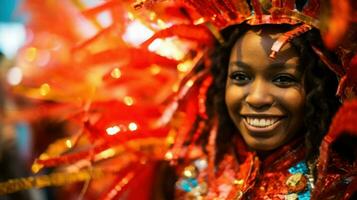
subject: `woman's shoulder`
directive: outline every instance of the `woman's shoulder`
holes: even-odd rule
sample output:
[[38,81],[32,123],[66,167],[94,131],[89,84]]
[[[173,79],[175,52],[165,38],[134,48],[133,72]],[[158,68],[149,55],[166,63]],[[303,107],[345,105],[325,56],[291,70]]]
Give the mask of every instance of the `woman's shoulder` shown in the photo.
[[335,116],[333,120],[327,135],[324,138],[320,147],[320,153],[317,164],[317,173],[316,189],[313,196],[317,199],[354,199],[357,195],[357,119],[357,99],[344,103]]

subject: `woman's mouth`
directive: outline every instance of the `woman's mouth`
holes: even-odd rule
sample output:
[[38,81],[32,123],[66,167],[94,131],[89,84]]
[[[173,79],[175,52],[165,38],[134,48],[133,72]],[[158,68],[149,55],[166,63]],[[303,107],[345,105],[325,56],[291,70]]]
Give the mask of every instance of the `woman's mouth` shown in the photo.
[[263,134],[261,133],[265,133],[273,131],[279,125],[284,118],[285,117],[279,116],[243,116],[243,121],[246,127],[253,135],[260,136],[265,136],[267,137],[271,134]]
[[274,124],[279,121],[279,118],[277,117],[262,118],[252,117],[246,117],[245,119],[248,124],[255,127],[260,128],[262,128],[270,126]]

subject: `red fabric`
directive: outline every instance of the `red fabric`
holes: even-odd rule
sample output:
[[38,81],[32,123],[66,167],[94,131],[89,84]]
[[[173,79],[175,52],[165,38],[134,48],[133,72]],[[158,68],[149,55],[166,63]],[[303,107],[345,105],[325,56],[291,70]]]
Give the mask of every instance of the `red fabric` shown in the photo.
[[[318,161],[318,178],[316,184],[316,188],[320,188],[319,190],[315,190],[314,199],[348,199],[353,193],[357,191],[356,183],[357,179],[357,149],[355,144],[346,145],[341,147],[336,146],[337,142],[345,142],[343,140],[351,140],[351,142],[357,142],[357,100],[353,100],[344,103],[335,116],[331,125],[328,133],[322,142],[320,149],[320,155]],[[349,150],[344,154],[350,154],[350,161],[342,158],[347,155],[341,155],[340,150]],[[347,139],[343,137],[348,136]]]

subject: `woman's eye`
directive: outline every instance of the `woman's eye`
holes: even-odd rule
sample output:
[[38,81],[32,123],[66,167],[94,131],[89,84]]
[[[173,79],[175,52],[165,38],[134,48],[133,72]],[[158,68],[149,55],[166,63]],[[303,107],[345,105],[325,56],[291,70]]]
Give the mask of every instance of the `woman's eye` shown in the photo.
[[231,79],[235,82],[239,84],[244,84],[248,83],[251,79],[251,77],[247,74],[243,72],[234,72],[230,75],[230,79]]
[[276,77],[273,80],[274,83],[279,86],[290,86],[296,84],[298,82],[296,78],[291,75],[280,75]]

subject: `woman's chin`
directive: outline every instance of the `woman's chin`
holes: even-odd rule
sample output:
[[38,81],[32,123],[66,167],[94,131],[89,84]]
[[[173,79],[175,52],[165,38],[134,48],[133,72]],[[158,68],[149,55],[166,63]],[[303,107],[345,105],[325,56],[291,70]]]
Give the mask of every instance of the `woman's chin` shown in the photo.
[[282,119],[282,122],[276,123],[273,126],[265,128],[259,128],[253,127],[246,123],[241,123],[241,128],[240,126],[241,133],[246,144],[252,149],[258,151],[270,151],[275,149],[279,147],[285,143],[287,138],[285,133],[287,128],[286,124]]
[[274,140],[276,139],[274,138],[250,138],[246,140],[245,139],[246,144],[252,149],[256,151],[270,151],[275,149],[281,146],[282,142]]

